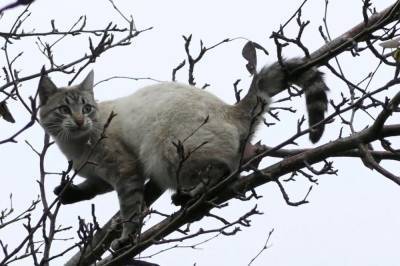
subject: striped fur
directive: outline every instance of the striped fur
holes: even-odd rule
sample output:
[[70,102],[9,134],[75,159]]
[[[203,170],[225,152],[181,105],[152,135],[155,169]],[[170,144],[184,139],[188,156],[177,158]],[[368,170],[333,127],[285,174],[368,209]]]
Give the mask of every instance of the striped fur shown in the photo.
[[[327,107],[328,102],[327,95],[328,88],[323,78],[323,73],[319,71],[314,67],[300,74],[292,75],[289,72],[304,63],[303,59],[297,58],[293,59],[283,61],[283,67],[277,62],[269,66],[263,68],[257,75],[254,84],[254,88],[252,94],[260,94],[260,91],[272,95],[274,95],[280,92],[292,84],[296,85],[302,88],[305,94],[309,125],[311,129],[309,135],[310,140],[315,144],[321,137],[324,130],[324,123],[313,128],[313,126],[323,120]],[[247,97],[255,97],[251,95]]]

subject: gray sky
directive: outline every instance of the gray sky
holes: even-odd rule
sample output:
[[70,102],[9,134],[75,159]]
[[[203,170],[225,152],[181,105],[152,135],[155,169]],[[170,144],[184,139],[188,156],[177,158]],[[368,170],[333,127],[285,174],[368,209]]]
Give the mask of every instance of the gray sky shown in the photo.
[[[231,201],[229,207],[214,212],[233,220],[252,208],[256,203],[264,215],[252,217],[252,227],[244,229],[234,237],[221,236],[195,249],[179,248],[161,254],[148,260],[163,265],[247,265],[263,246],[269,231],[275,229],[270,241],[271,246],[252,264],[281,266],[290,265],[398,265],[400,258],[398,250],[400,239],[400,215],[398,209],[400,190],[397,185],[364,167],[359,159],[335,159],[335,166],[339,171],[338,176],[322,176],[309,197],[310,203],[299,207],[287,206],[275,184],[268,184],[256,190],[263,198],[257,201],[247,202]],[[207,47],[226,38],[242,37],[258,42],[270,52],[270,56],[260,56],[260,62],[274,62],[274,43],[268,36],[291,16],[301,2],[292,0],[270,1],[208,1],[121,1],[114,1],[124,13],[133,15],[138,29],[143,29],[153,25],[154,29],[139,36],[132,46],[115,49],[98,60],[93,66],[96,81],[117,75],[136,77],[150,77],[162,80],[171,80],[171,70],[185,58],[182,35],[193,34],[192,48],[196,48],[201,38]],[[40,150],[43,140],[43,130],[37,125],[17,138],[18,144],[0,145],[1,178],[3,182],[0,188],[0,209],[8,208],[8,195],[12,192],[14,196],[14,208],[18,211],[26,207],[39,192],[36,180],[39,174],[38,159],[23,140],[27,140]],[[51,29],[50,20],[55,19],[57,28],[67,29],[82,15],[87,14],[88,28],[104,28],[110,20],[125,25],[107,0],[87,1],[70,0],[65,1],[37,0],[31,8],[32,14],[25,24],[25,30],[45,31]],[[239,40],[212,50],[198,66],[195,72],[196,80],[200,86],[207,82],[212,85],[207,89],[230,103],[234,102],[232,83],[239,78],[243,80],[239,87],[245,88],[249,81],[241,51],[245,41]],[[96,203],[98,220],[103,224],[118,208],[116,193],[110,193],[93,200],[63,207],[58,220],[64,225],[77,225],[77,216],[90,218],[90,203]],[[362,1],[331,1],[328,16],[331,37],[336,37],[362,20],[361,9]],[[324,44],[317,30],[322,22],[325,1],[310,0],[303,9],[303,19],[312,20],[304,36],[304,41],[312,51]],[[45,62],[33,38],[25,41],[16,41],[10,50],[15,54],[24,50],[24,54],[17,65],[22,76],[37,72]],[[278,127],[261,130],[257,136],[264,144],[271,145],[279,143],[295,133],[296,121],[304,110],[304,98],[293,105],[300,107],[296,117],[288,118]],[[95,87],[96,99],[103,100],[126,95],[151,82],[147,81],[113,80]],[[377,62],[367,55],[356,59],[346,55],[339,58],[349,79],[358,82],[376,66]],[[55,59],[59,62],[67,62],[84,54],[88,50],[87,36],[68,38],[56,47]],[[0,139],[4,139],[29,120],[29,116],[17,104],[9,104],[10,108],[18,122],[15,126],[0,119]],[[0,239],[14,246],[22,239],[25,233],[21,224],[0,231]],[[46,163],[49,171],[60,171],[66,168],[67,162],[54,146],[49,153]],[[301,199],[310,187],[305,180],[299,177],[297,182],[285,184],[292,200]],[[323,68],[327,75],[327,81],[331,89],[330,97],[337,97],[341,91],[346,90],[345,84],[334,78]],[[22,9],[18,8],[6,13],[0,20],[0,31],[6,31]],[[340,124],[329,125],[320,145],[338,137]],[[173,211],[168,193],[154,205],[165,213]],[[25,97],[31,95],[36,91],[37,80],[23,84],[22,90]],[[390,74],[382,70],[371,86],[383,85]],[[51,190],[60,182],[56,176],[50,176],[47,181],[49,197],[53,197]],[[60,74],[55,74],[50,77],[59,85],[65,85],[70,77]],[[206,219],[193,227],[211,228],[217,225],[214,221]],[[388,0],[374,1],[379,11],[394,2]],[[187,82],[187,69],[178,73],[178,81]],[[284,53],[288,57],[302,55],[297,48]],[[358,130],[372,122],[361,116]],[[312,146],[305,136],[300,142],[302,148]],[[65,241],[55,244],[55,251],[67,246]],[[265,166],[273,163],[275,159],[267,158],[262,162]],[[144,252],[143,257],[157,251],[160,247]],[[199,243],[204,237],[181,245]],[[71,255],[67,255],[56,262],[61,264]],[[0,63],[4,64],[4,54],[0,51]],[[14,265],[31,265],[31,261],[26,261]],[[394,164],[386,163],[387,168],[395,169]],[[153,217],[149,224],[155,223],[158,217]],[[76,232],[64,234],[69,237]]]

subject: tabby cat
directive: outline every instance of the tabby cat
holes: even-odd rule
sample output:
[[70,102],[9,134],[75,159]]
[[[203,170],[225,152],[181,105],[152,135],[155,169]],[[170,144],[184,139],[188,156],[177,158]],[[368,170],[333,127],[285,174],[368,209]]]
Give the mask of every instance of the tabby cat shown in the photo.
[[[67,204],[92,198],[97,195],[115,190],[118,195],[123,226],[122,236],[113,242],[112,247],[118,249],[138,234],[143,204],[143,192],[145,180],[149,178],[163,189],[171,189],[194,196],[202,192],[205,177],[213,184],[222,177],[239,168],[243,142],[251,140],[251,135],[262,118],[252,119],[259,113],[267,111],[270,92],[281,91],[290,84],[295,84],[305,89],[306,98],[310,127],[322,120],[327,107],[327,87],[322,78],[322,74],[315,68],[297,76],[288,76],[286,70],[292,69],[302,62],[297,59],[285,61],[285,69],[278,63],[265,67],[257,74],[247,95],[236,105],[228,105],[207,91],[183,84],[171,82],[161,83],[143,88],[131,95],[114,100],[97,103],[94,98],[93,85],[93,70],[79,85],[58,88],[46,75],[42,76],[39,83],[40,109],[40,120],[45,131],[50,134],[66,157],[73,162],[73,168],[87,180],[77,185],[61,185],[55,189],[62,203]],[[318,125],[309,132],[312,143],[318,141],[324,129],[324,125]],[[113,111],[115,115],[105,132],[106,138],[100,140],[104,126]]]

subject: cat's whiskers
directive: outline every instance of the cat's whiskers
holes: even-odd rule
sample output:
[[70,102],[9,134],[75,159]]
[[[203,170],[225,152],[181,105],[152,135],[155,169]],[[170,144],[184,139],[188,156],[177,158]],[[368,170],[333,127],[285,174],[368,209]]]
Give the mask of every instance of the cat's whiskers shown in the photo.
[[66,131],[61,129],[60,131],[59,129],[57,136],[56,134],[56,138],[57,138],[62,141],[68,141],[68,139],[69,139],[67,134]]

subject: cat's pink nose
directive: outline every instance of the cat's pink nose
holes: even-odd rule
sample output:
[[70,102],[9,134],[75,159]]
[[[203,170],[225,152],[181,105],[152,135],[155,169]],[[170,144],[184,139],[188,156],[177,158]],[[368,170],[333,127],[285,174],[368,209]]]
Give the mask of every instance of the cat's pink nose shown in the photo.
[[80,127],[82,127],[84,123],[84,120],[82,119],[77,119],[79,120],[75,120],[76,124]]
[[84,123],[84,117],[81,115],[74,115],[74,121],[78,127],[82,127]]

